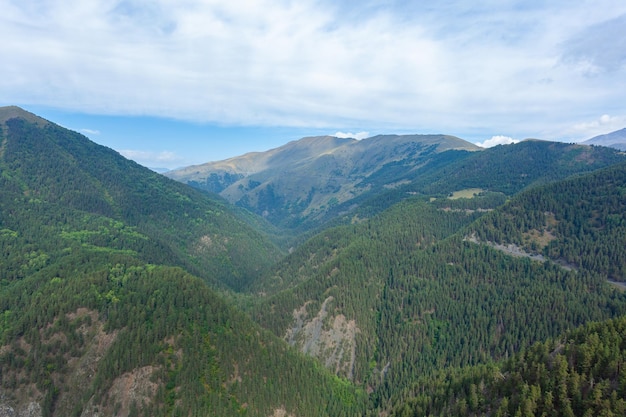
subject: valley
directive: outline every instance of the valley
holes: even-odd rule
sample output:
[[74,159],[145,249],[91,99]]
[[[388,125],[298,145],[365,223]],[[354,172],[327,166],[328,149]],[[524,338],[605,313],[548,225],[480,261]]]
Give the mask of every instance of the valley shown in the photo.
[[445,135],[382,135],[358,140],[326,136],[303,138],[274,149],[158,174],[78,134],[16,107],[1,107],[0,118],[0,416],[202,416],[299,417],[622,415],[626,412],[626,332],[626,154],[614,148],[531,140],[484,149],[456,137]]

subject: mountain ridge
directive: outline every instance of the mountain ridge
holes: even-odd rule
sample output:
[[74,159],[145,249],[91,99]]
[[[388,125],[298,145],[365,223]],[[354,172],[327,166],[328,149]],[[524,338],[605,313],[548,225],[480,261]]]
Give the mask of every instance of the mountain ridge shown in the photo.
[[51,123],[47,120],[40,117],[17,106],[2,106],[0,109],[0,124],[4,124],[8,120],[14,118],[21,118],[27,120],[32,123],[40,125],[45,125]]
[[329,136],[304,138],[265,152],[251,153],[225,160],[168,172],[166,176],[199,188],[218,193],[230,202],[248,209],[266,218],[275,225],[293,228],[305,221],[314,222],[335,205],[344,203],[379,186],[368,182],[368,178],[385,170],[390,177],[389,183],[402,181],[417,165],[428,163],[429,155],[452,150],[479,151],[479,147],[456,137],[445,135],[379,135],[364,139],[342,139]]
[[[234,281],[250,279],[255,268],[267,265],[279,256],[279,250],[264,237],[231,211],[224,201],[184,186],[123,157],[112,149],[96,144],[80,134],[63,128],[51,122],[42,123],[39,117],[36,124],[31,123],[32,114],[16,108],[8,108],[2,113],[12,115],[1,125],[5,128],[2,157],[5,174],[16,172],[10,178],[18,182],[22,192],[45,204],[60,204],[78,210],[109,217],[125,223],[154,238],[190,270],[217,285],[238,285]],[[178,210],[197,222],[195,226],[175,231],[175,225],[181,221],[173,213]],[[259,249],[257,266],[251,266],[248,259],[252,253],[242,254],[247,250],[255,247]]]
[[205,415],[266,417],[271,415],[352,416],[362,414],[365,402],[364,394],[290,348],[227,301],[224,295],[252,277],[278,254],[268,239],[233,214],[226,202],[159,175],[78,134],[52,124],[36,125],[18,116],[5,118],[4,151],[0,160],[0,413],[11,416],[52,417],[117,415],[151,417]]
[[626,151],[626,128],[624,128],[619,130],[605,134],[596,136],[587,140],[581,143],[591,145],[598,145],[612,147],[618,149],[622,151]]

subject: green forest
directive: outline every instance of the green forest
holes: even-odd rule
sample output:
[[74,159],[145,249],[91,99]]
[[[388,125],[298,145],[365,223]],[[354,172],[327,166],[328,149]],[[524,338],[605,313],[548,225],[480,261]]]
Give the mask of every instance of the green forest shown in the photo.
[[395,417],[432,416],[475,416],[482,415],[505,416],[621,416],[626,413],[626,372],[624,366],[626,347],[626,318],[621,317],[616,319],[590,323],[556,338],[534,344],[505,361],[471,367],[446,370],[427,378],[421,378],[404,393],[404,397],[391,414]]
[[[20,416],[35,408],[43,416],[382,416],[554,416],[617,416],[626,414],[625,342],[626,294],[618,283],[626,281],[626,156],[608,148],[529,141],[478,152],[450,151],[421,156],[419,168],[390,164],[369,179],[372,191],[351,202],[353,209],[339,205],[322,217],[301,221],[301,228],[283,228],[209,193],[163,177],[82,136],[23,111],[0,109],[0,405]],[[387,179],[402,177],[402,186],[386,189]]]

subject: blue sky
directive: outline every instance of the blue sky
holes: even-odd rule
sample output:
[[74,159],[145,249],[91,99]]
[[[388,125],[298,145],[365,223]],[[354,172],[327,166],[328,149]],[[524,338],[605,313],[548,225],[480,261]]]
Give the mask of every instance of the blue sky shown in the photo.
[[263,151],[304,136],[326,134],[369,136],[381,133],[448,133],[486,146],[531,137],[552,140],[578,141],[626,127],[626,4],[623,0],[565,1],[423,1],[237,0],[229,2],[209,0],[0,0],[0,57],[0,105],[17,105],[81,133],[147,166],[172,168],[235,156],[248,151]]

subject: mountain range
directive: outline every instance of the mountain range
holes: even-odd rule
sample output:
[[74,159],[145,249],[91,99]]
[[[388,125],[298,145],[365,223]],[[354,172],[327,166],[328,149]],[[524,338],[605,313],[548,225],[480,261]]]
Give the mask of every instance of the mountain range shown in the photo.
[[361,140],[335,138],[330,136],[305,138],[265,152],[251,153],[225,160],[169,171],[164,175],[202,190],[218,193],[231,203],[258,214],[279,228],[298,231],[314,229],[360,207],[368,201],[379,200],[380,194],[395,195],[402,199],[406,193],[430,193],[483,187],[510,195],[528,186],[565,177],[574,173],[595,169],[619,159],[611,149],[593,150],[587,146],[532,140],[527,140],[516,146],[500,146],[486,150],[459,138],[443,135],[381,135]]
[[359,141],[329,137],[305,138],[274,150],[174,172],[182,181],[175,181],[125,159],[117,153],[15,106],[0,109],[0,416],[291,416],[550,415],[621,415],[626,408],[623,329],[626,301],[621,282],[626,281],[626,156],[617,149],[534,140],[482,150],[458,138],[442,135],[380,136]]
[[366,194],[370,195],[406,182],[408,177],[422,166],[429,163],[432,155],[452,149],[470,151],[479,150],[477,146],[455,137],[443,135],[382,135],[360,140],[335,138],[330,136],[305,138],[265,152],[252,153],[222,161],[184,168],[165,173],[169,177],[207,191],[218,193],[230,202],[259,214],[278,226],[293,228],[304,222],[316,222],[335,206],[342,205]]
[[597,136],[583,142],[583,144],[592,145],[596,145],[612,147],[626,152],[626,128],[620,130],[606,134]]

